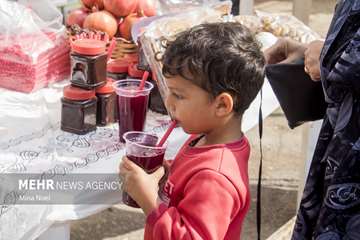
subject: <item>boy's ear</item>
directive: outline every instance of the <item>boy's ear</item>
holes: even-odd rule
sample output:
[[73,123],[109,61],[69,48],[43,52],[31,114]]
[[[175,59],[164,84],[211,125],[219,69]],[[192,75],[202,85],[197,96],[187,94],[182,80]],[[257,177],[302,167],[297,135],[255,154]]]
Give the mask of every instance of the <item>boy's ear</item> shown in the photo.
[[224,92],[220,94],[215,98],[216,109],[215,112],[218,117],[222,117],[230,114],[233,110],[233,97],[228,93]]

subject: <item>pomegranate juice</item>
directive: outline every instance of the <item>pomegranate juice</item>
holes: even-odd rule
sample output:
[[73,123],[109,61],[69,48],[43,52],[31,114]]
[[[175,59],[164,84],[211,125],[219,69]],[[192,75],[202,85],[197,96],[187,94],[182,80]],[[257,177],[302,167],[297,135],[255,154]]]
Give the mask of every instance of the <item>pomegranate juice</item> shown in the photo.
[[129,131],[142,131],[145,123],[146,115],[148,107],[148,96],[138,95],[140,96],[118,96],[119,118],[119,136],[121,141],[124,143],[123,134]]
[[[164,153],[162,153],[162,154],[154,156],[149,157],[143,156],[145,157],[140,157],[131,155],[127,155],[128,158],[144,169],[147,173],[151,173],[161,166],[162,166],[164,157]],[[125,192],[123,192],[123,194],[122,198],[124,203],[129,206],[139,208],[139,205]]]

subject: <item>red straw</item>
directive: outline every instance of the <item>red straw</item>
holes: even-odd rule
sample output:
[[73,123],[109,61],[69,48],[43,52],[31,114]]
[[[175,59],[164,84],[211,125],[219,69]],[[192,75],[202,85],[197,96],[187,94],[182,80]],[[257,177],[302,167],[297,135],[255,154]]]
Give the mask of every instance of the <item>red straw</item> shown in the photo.
[[111,43],[110,41],[110,45],[108,49],[107,61],[111,60],[110,59],[116,44],[116,40],[115,37],[113,37]]
[[147,71],[145,71],[142,77],[142,78],[139,88],[140,91],[143,90],[143,89],[145,85],[145,83],[149,76],[149,72]]
[[176,124],[177,124],[175,120],[172,120],[172,121],[169,127],[163,136],[160,141],[157,145],[157,147],[162,147],[163,143],[164,144],[171,133],[176,126]]

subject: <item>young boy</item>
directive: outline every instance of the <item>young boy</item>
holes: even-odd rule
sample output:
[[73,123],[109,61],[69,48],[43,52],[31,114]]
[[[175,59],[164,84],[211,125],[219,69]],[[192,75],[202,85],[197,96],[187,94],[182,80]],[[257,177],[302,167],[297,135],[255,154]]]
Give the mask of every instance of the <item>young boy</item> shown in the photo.
[[248,29],[237,23],[211,23],[199,25],[179,34],[174,42],[170,44],[165,52],[163,62],[163,72],[169,88],[169,94],[165,102],[171,115],[187,133],[192,135],[179,152],[169,170],[169,176],[164,189],[169,201],[157,204],[158,183],[164,172],[163,167],[152,174],[147,174],[139,167],[124,157],[120,169],[120,174],[124,182],[124,189],[141,207],[146,215],[145,239],[204,239],[208,240],[229,239],[240,239],[241,226],[250,204],[250,196],[247,170],[250,150],[249,144],[241,129],[242,115],[256,96],[262,86],[264,77],[263,69],[265,61],[259,45]]

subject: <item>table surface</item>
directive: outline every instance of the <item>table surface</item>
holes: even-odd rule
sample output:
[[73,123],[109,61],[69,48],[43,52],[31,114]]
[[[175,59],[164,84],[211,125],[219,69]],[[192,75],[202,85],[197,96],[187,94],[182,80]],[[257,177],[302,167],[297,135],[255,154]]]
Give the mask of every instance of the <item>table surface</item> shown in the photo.
[[[99,128],[94,132],[81,136],[64,132],[59,129],[62,89],[66,82],[54,84],[50,87],[31,94],[24,94],[0,89],[0,173],[33,173],[52,172],[61,176],[74,173],[117,173],[118,166],[124,153],[124,145],[118,142],[118,128],[117,123],[107,127]],[[56,222],[83,218],[100,211],[120,201],[122,194],[112,194],[108,195],[84,192],[81,197],[88,198],[106,197],[107,203],[101,205],[97,204],[65,205],[10,205],[4,204],[4,190],[0,188],[0,197],[2,196],[0,208],[0,239],[25,239],[29,240],[34,239]],[[169,117],[158,114],[149,111],[145,129],[155,132],[161,136],[167,128]],[[188,136],[180,128],[176,128],[170,136],[166,159],[171,159]],[[263,117],[267,116],[279,106],[270,86],[266,81],[263,88]],[[244,133],[258,124],[259,95],[244,115],[243,124]],[[2,186],[7,185],[2,182]]]

